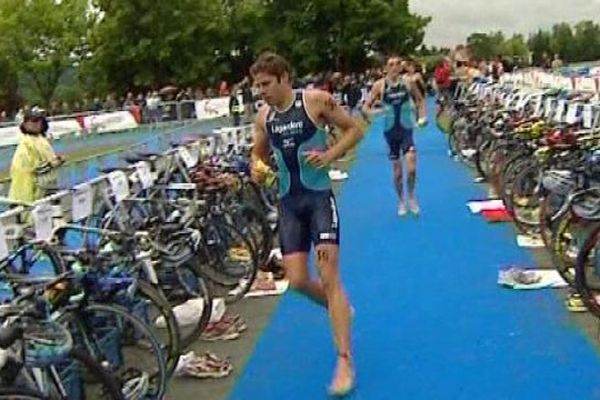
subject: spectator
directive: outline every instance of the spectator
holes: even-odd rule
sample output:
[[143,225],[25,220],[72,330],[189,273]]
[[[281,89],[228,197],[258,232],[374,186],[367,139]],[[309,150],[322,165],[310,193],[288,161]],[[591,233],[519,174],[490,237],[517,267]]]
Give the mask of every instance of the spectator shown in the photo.
[[136,105],[143,108],[146,107],[146,101],[143,94],[141,92],[137,97],[135,101]]
[[15,121],[19,126],[24,120],[25,112],[25,107],[19,109],[15,116]]
[[360,111],[357,107],[359,104],[362,94],[360,86],[358,84],[357,80],[348,75],[344,77],[344,86],[342,90],[344,101],[348,108],[351,116],[354,116],[355,114],[360,115]]
[[159,124],[162,120],[162,110],[160,106],[161,104],[161,99],[159,95],[158,91],[154,91],[147,97],[146,102],[146,106],[148,110],[149,118],[149,122],[153,124]]
[[92,104],[90,108],[90,111],[94,111],[97,112],[102,110],[103,109],[103,105],[99,97],[95,97]]
[[135,106],[135,100],[134,95],[132,92],[128,92],[123,104],[122,108],[126,110],[132,107],[133,106]]
[[193,100],[193,94],[191,88],[187,88],[186,90],[182,90],[177,94],[176,101],[186,101]]
[[231,93],[229,99],[229,113],[232,118],[233,126],[239,126],[241,121],[241,115],[243,112],[243,107],[240,103],[237,93],[237,85],[233,85],[231,89]]
[[66,101],[65,100],[62,104],[62,109],[61,107],[60,113],[63,115],[67,115],[71,114],[72,111],[70,106],[68,102]]
[[193,102],[194,98],[192,89],[189,86],[186,90],[182,90],[178,93],[176,97],[176,101],[183,102],[180,106],[181,116],[184,120],[185,119],[195,118],[195,106]]
[[228,85],[226,81],[222,81],[219,88],[219,97],[225,97],[229,95],[229,90]]
[[49,113],[54,116],[55,115],[59,115],[61,111],[59,104],[57,101],[52,101],[50,105]]
[[113,96],[114,95],[108,94],[110,95],[107,95],[106,99],[103,105],[103,109],[106,111],[115,111],[117,108],[117,104]]
[[242,100],[244,105],[244,113],[246,122],[251,122],[253,118],[254,114],[254,97],[252,91],[251,79],[247,75],[241,83],[242,96]]
[[563,64],[563,62],[560,57],[559,54],[554,54],[554,59],[551,64],[551,66],[552,70],[556,72],[562,68]]
[[436,66],[434,70],[434,80],[438,93],[441,98],[449,98],[452,84],[451,78],[452,72],[449,58],[443,58]]
[[478,65],[479,70],[481,78],[482,77],[488,77],[490,72],[489,67],[487,61],[483,60],[481,60]]
[[81,111],[84,112],[90,111],[91,107],[91,103],[88,97],[86,96],[84,96],[81,102]]
[[494,82],[498,82],[501,76],[503,75],[504,71],[504,66],[502,62],[502,59],[500,55],[497,55],[495,59],[491,64],[491,77]]
[[343,90],[344,84],[342,80],[342,75],[340,72],[336,72],[332,75],[331,82],[331,92],[334,99],[337,103],[341,105],[345,105],[344,101]]
[[413,82],[421,94],[423,98],[427,98],[427,88],[424,79],[423,75],[420,71],[420,67],[416,61],[409,58],[406,62],[406,69],[407,73],[406,75],[409,81]]
[[547,53],[545,51],[542,56],[541,65],[541,67],[547,70],[551,69],[551,62],[549,57]]
[[23,122],[19,125],[23,134],[18,144],[13,157],[10,169],[11,183],[9,194],[9,199],[20,201],[33,202],[45,196],[48,189],[56,185],[56,168],[64,162],[62,158],[56,155],[49,142],[42,133],[43,129],[42,115],[27,111],[23,116]]

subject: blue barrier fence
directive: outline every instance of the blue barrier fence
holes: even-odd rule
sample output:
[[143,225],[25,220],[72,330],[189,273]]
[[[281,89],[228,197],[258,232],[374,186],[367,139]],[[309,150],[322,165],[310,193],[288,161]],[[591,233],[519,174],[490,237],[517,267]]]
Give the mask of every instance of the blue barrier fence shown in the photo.
[[[177,142],[187,135],[209,133],[214,129],[226,125],[226,119],[217,119],[206,121],[195,121],[176,127],[153,128],[146,126],[134,130],[121,132],[98,134],[86,136],[64,138],[52,144],[57,154],[67,154],[67,164],[59,169],[59,187],[70,187],[100,175],[100,169],[120,165],[125,154],[135,151],[162,152],[169,148],[172,142]],[[92,156],[75,162],[68,162],[68,155],[89,149],[107,149],[107,153]],[[0,148],[0,170],[9,170],[15,147]],[[0,196],[6,196],[10,186],[10,178],[0,182]]]

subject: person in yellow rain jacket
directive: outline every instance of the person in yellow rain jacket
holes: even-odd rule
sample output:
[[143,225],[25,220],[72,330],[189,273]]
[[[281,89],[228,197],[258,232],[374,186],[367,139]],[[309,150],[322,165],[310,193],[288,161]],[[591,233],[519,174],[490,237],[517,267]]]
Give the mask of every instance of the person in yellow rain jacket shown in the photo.
[[46,185],[56,177],[56,168],[61,165],[64,161],[61,157],[56,155],[50,143],[44,134],[44,119],[40,113],[30,112],[25,115],[20,127],[22,135],[14,153],[10,169],[11,184],[8,197],[14,201],[33,202],[40,199],[46,195]]

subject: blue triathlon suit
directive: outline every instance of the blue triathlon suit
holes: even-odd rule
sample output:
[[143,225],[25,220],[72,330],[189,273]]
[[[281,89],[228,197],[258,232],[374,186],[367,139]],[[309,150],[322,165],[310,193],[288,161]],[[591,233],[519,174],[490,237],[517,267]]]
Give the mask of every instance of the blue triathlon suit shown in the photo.
[[392,83],[385,79],[382,100],[385,112],[385,122],[384,135],[389,147],[389,159],[394,160],[399,159],[401,150],[403,155],[409,151],[415,149],[413,136],[414,116],[414,108],[410,93],[402,77],[398,82]]
[[313,167],[306,162],[306,157],[303,153],[310,150],[326,150],[326,131],[310,118],[305,106],[304,91],[295,92],[295,100],[286,111],[278,111],[272,108],[268,112],[266,120],[266,130],[276,159],[278,170],[280,206],[279,218],[279,235],[281,250],[284,255],[299,252],[308,253],[312,245],[327,244],[339,244],[340,237],[339,220],[336,201],[331,189],[331,183],[327,168],[321,169]]

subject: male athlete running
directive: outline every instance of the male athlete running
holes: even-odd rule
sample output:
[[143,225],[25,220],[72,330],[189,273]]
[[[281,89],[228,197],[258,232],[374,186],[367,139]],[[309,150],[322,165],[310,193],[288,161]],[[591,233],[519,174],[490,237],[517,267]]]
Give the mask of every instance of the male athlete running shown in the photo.
[[363,107],[363,112],[368,115],[374,114],[373,106],[378,102],[382,103],[385,115],[385,123],[384,134],[389,147],[389,158],[393,161],[394,182],[399,198],[398,214],[403,217],[407,212],[406,204],[403,193],[403,180],[402,155],[406,158],[409,207],[412,213],[418,214],[420,210],[415,194],[416,176],[416,151],[413,136],[413,123],[414,111],[413,100],[416,105],[419,118],[417,123],[420,127],[426,123],[426,108],[423,96],[414,83],[404,77],[403,72],[403,62],[399,56],[390,56],[386,65],[386,76],[375,83]]
[[[354,388],[354,370],[351,357],[350,328],[351,310],[340,279],[338,263],[340,232],[339,216],[326,166],[339,157],[359,141],[363,133],[355,120],[348,115],[329,93],[319,90],[305,90],[294,92],[291,83],[291,68],[285,59],[273,53],[262,54],[250,69],[254,82],[266,104],[259,112],[256,119],[252,157],[254,178],[259,179],[260,166],[269,158],[269,146],[273,149],[277,162],[279,178],[280,211],[279,232],[284,267],[291,286],[306,295],[312,300],[328,309],[333,329],[334,338],[337,349],[337,365],[329,390],[332,395],[345,395]],[[342,133],[340,140],[333,147],[327,148],[324,124],[336,125]],[[321,281],[313,280],[309,277],[307,262],[312,243],[316,249],[316,260]]]

